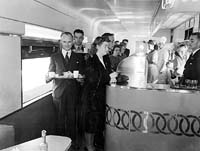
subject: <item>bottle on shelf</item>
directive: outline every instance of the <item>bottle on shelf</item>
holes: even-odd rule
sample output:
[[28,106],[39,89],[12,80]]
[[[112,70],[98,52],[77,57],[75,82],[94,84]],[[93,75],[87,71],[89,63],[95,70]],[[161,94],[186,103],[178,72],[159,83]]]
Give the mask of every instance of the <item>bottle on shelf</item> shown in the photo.
[[42,141],[40,145],[40,151],[48,151],[48,144],[46,140],[46,130],[43,130],[41,131]]

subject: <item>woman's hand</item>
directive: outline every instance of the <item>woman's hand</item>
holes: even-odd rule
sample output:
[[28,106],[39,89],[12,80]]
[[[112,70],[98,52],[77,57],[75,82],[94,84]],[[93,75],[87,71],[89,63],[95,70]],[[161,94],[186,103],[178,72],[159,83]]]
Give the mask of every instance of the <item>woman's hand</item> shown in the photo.
[[117,72],[114,72],[110,74],[110,79],[111,77],[110,82],[110,84],[118,82],[117,81],[116,76],[117,78],[118,74]]
[[111,80],[112,78],[116,78],[118,75],[118,73],[116,72],[112,72],[110,75]]

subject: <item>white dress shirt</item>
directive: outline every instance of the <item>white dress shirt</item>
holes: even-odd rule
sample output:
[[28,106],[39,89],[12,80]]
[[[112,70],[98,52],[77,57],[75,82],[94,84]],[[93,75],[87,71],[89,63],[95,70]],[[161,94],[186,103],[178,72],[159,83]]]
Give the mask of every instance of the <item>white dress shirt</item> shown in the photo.
[[199,49],[200,51],[200,48],[196,49],[196,50],[192,52],[192,57]]
[[72,50],[71,52],[71,50],[65,51],[67,50],[62,49],[62,53],[65,59],[66,53],[68,56],[68,58],[70,58]]

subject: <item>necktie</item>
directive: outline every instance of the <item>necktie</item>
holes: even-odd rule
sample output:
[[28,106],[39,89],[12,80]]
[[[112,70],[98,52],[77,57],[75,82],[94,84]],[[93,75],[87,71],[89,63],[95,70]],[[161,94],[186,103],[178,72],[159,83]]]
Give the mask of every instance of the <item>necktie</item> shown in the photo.
[[81,51],[81,47],[79,46],[78,45],[77,51],[80,52]]
[[65,60],[67,64],[69,61],[69,59],[68,52],[66,52]]

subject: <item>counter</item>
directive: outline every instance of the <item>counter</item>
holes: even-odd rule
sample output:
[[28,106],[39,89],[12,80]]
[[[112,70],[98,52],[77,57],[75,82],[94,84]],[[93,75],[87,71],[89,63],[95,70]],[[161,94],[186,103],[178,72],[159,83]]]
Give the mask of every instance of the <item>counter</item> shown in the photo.
[[[69,147],[70,149],[71,143],[71,139],[67,137],[61,136],[51,135],[47,135],[46,138],[46,140],[48,144],[48,151],[68,151]],[[35,139],[25,142],[21,144],[16,145],[2,150],[0,151],[40,151],[40,145],[43,140],[41,139],[43,138],[39,138]]]
[[199,91],[181,90],[169,89],[160,89],[159,87],[156,89],[150,87],[143,89],[132,88],[124,86],[113,86],[108,86],[107,89],[106,123],[106,136],[105,151],[128,151],[132,150],[141,151],[155,151],[159,150],[164,151],[193,151],[200,150],[200,117],[199,119],[200,111],[200,95]]

